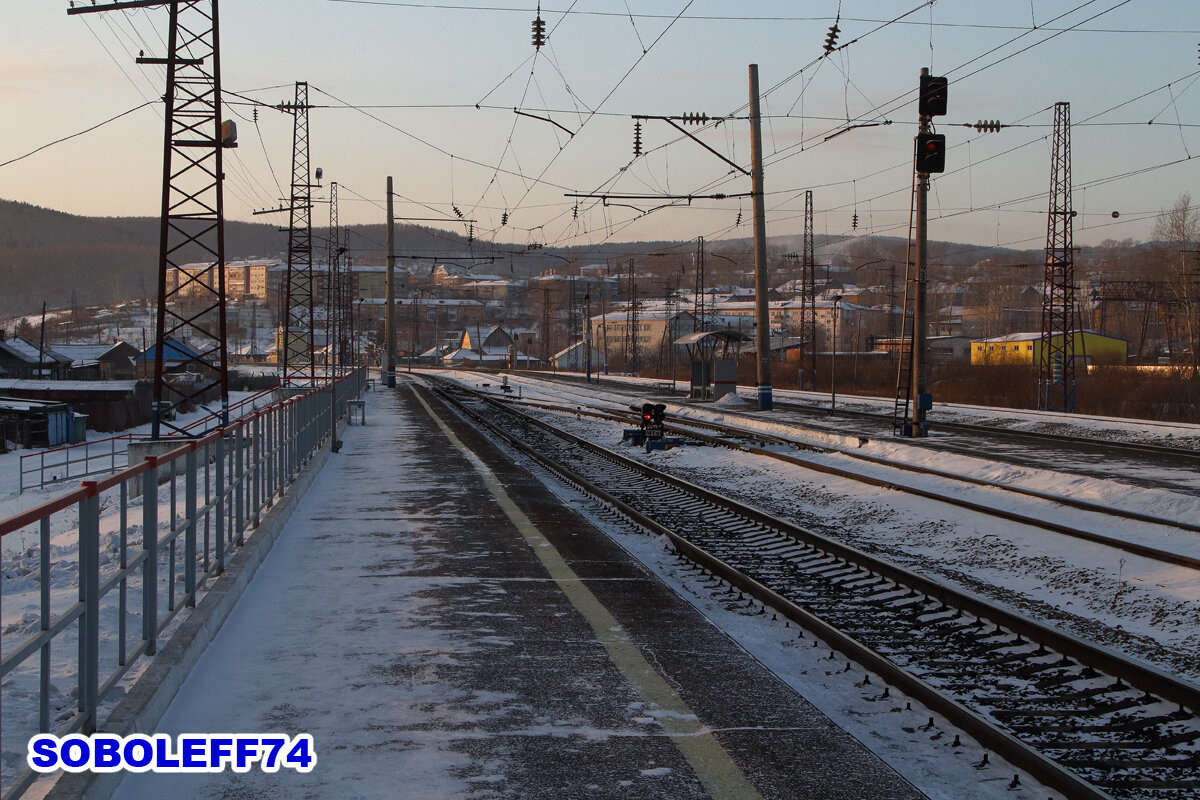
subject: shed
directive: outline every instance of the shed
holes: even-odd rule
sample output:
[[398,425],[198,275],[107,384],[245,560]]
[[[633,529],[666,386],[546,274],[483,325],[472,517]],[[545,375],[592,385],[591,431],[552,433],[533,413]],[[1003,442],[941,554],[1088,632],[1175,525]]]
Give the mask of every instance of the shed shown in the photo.
[[689,396],[694,399],[716,400],[729,393],[736,391],[736,360],[729,357],[730,346],[749,339],[734,329],[689,333],[675,340],[674,345],[686,347],[691,364],[691,387]]

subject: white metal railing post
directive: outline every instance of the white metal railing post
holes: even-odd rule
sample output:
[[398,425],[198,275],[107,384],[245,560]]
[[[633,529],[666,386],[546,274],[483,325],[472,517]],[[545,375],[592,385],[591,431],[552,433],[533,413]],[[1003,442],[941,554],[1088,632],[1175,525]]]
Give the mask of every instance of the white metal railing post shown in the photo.
[[264,490],[265,504],[268,508],[273,505],[276,491],[275,485],[276,463],[278,455],[277,436],[278,416],[274,409],[267,410],[264,420],[267,453],[265,461],[266,465],[266,480]]
[[83,607],[79,633],[79,709],[83,715],[82,731],[88,735],[97,729],[99,652],[99,502],[98,483],[84,480],[82,487],[88,493],[79,501],[79,555],[79,599]]
[[120,534],[119,547],[119,569],[121,576],[118,592],[118,665],[125,666],[127,661],[126,621],[127,613],[128,591],[127,569],[128,565],[128,486],[126,481],[121,481],[119,488],[119,530]]
[[185,459],[185,514],[187,522],[185,533],[184,558],[185,562],[184,569],[186,604],[191,607],[195,607],[197,539],[197,454],[196,441],[191,441]]
[[241,545],[244,541],[243,535],[245,524],[245,499],[244,482],[245,472],[244,468],[246,447],[245,449],[244,427],[239,425],[236,430],[233,444],[236,455],[235,460],[234,488],[235,526],[236,544]]
[[225,433],[223,429],[216,439],[216,447],[215,468],[216,472],[215,487],[216,506],[215,511],[216,526],[215,537],[215,557],[217,564],[217,574],[223,573],[225,564],[224,555],[227,522],[226,515],[226,502],[227,496],[225,476],[226,472],[225,453]]
[[[40,581],[40,626],[44,636],[50,628],[51,621],[50,588],[51,579],[50,536],[50,516],[45,516],[40,520],[39,537],[40,563],[39,567]],[[49,704],[51,657],[50,641],[45,641],[40,649],[39,724],[39,731],[43,733],[49,732]]]
[[143,512],[142,544],[144,555],[142,570],[142,593],[143,639],[146,643],[146,655],[154,655],[157,651],[158,542],[158,460],[156,456],[149,456],[145,459],[147,468],[142,477],[143,485],[142,497]]
[[261,417],[256,415],[252,422],[253,471],[252,476],[252,501],[254,517],[253,522],[256,529],[259,525],[261,520],[262,498],[262,473],[263,469],[262,456],[262,440],[263,434]]

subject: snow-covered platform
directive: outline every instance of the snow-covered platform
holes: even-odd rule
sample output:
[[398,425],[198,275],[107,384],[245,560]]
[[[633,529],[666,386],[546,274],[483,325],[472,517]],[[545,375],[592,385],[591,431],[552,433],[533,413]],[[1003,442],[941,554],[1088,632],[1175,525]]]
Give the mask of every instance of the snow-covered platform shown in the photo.
[[128,775],[115,796],[122,798],[654,798],[921,798],[921,794],[754,660],[655,577],[427,395],[406,385],[369,394],[366,425],[346,429],[342,451],[331,457],[238,604],[160,722],[158,733],[311,733],[318,759],[313,771]]

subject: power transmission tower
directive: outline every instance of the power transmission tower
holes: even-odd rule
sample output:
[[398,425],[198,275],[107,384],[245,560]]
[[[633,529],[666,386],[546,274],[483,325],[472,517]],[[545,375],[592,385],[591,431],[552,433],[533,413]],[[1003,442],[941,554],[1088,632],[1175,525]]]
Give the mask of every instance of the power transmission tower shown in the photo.
[[327,242],[326,333],[327,363],[330,369],[329,378],[334,378],[340,376],[340,368],[344,352],[343,341],[345,330],[344,308],[346,288],[344,270],[341,264],[342,250],[340,240],[338,198],[338,183],[330,182],[330,210]]
[[294,124],[291,195],[289,209],[289,235],[286,286],[284,301],[281,375],[284,386],[314,386],[316,382],[314,350],[314,288],[312,254],[311,213],[312,208],[311,189],[316,185],[310,183],[308,82],[297,82],[295,86],[295,102],[281,104],[278,109],[294,114]]
[[1069,102],[1055,103],[1048,224],[1045,254],[1045,268],[1038,382],[1038,409],[1075,412],[1075,322],[1078,316],[1074,278],[1073,253],[1073,218],[1071,186],[1070,121]]
[[699,236],[697,242],[697,248],[694,256],[695,266],[695,282],[694,313],[697,331],[707,331],[707,316],[705,290],[706,271],[705,258],[705,237]]
[[805,212],[803,250],[801,264],[801,308],[799,334],[804,344],[807,357],[801,364],[799,388],[813,391],[817,390],[816,381],[816,357],[817,349],[815,299],[816,295],[815,282],[815,254],[813,226],[814,216],[813,191],[807,190],[805,196]]
[[[220,410],[209,411],[211,427],[228,423],[228,353],[227,349],[223,193],[223,148],[236,146],[236,132],[232,123],[222,123],[218,10],[218,0],[128,0],[124,2],[68,8],[68,15],[115,10],[167,6],[169,15],[166,57],[139,57],[136,62],[166,67],[164,146],[152,423],[151,438],[160,438],[163,426],[181,435],[196,436],[204,431],[186,431],[167,420],[180,405],[204,406],[216,391],[220,400]],[[168,381],[163,361],[182,362],[181,371],[191,374],[192,381]],[[182,270],[183,260],[200,254],[200,261]],[[173,289],[168,292],[168,272],[178,276]]]

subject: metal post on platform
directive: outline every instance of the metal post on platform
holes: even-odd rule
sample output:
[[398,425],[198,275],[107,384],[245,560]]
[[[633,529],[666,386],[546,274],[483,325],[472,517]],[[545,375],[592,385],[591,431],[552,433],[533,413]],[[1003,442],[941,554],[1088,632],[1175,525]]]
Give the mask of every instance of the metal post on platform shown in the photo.
[[385,318],[385,346],[386,352],[384,365],[386,384],[389,388],[395,387],[396,382],[395,360],[396,356],[395,303],[395,225],[393,191],[393,178],[388,175],[386,204],[387,212],[387,254],[385,280],[386,307]]

